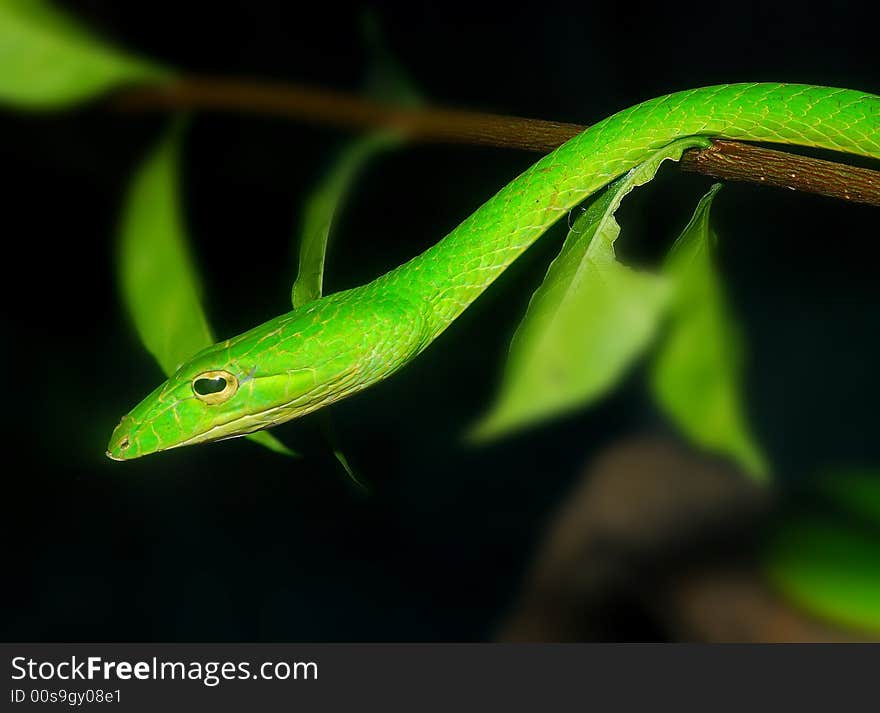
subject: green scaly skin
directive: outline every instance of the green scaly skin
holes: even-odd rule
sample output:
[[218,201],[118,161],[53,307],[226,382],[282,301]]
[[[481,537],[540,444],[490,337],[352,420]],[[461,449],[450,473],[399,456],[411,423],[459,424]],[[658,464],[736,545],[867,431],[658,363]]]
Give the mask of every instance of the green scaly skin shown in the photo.
[[[108,456],[123,461],[171,448],[238,436],[281,423],[345,398],[390,376],[426,348],[530,245],[569,210],[670,142],[689,136],[718,137],[823,148],[880,159],[880,97],[851,90],[789,84],[731,84],[686,91],[647,101],[605,119],[543,158],[502,189],[435,246],[369,284],[320,299],[197,354],[123,418],[111,437]],[[219,369],[236,377],[239,387],[220,403],[206,403],[195,395],[193,381],[201,374]]]

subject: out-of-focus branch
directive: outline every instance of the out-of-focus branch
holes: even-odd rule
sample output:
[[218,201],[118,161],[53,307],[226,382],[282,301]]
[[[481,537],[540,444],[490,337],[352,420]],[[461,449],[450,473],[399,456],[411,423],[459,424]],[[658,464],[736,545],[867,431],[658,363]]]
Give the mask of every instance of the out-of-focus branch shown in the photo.
[[[392,128],[416,140],[481,145],[548,153],[586,128],[582,125],[439,108],[408,108],[388,105],[340,92],[291,85],[229,79],[187,78],[163,85],[140,87],[115,96],[112,101],[116,109],[132,111],[200,110],[226,111],[278,116],[349,129]],[[822,195],[852,202],[880,206],[880,172],[730,141],[716,141],[709,149],[687,152],[680,164],[683,169],[725,180],[743,181]]]
[[347,129],[392,128],[416,140],[493,146],[547,153],[586,128],[578,125],[438,108],[413,108],[390,105],[346,93],[284,84],[218,79],[181,79],[168,84],[131,89],[115,96],[112,101],[116,108],[135,111],[166,110],[211,110],[275,116]]
[[[538,641],[617,640],[630,634],[640,639],[665,637],[687,641],[863,641],[868,634],[838,628],[799,610],[771,589],[759,567],[754,536],[774,513],[774,493],[719,461],[668,438],[636,437],[611,446],[594,460],[556,514],[536,551],[519,593],[496,635],[501,641]],[[653,637],[643,627],[634,632],[627,623],[634,614],[639,622],[640,614],[659,626]]]
[[771,589],[763,579],[758,568],[720,563],[693,571],[680,573],[669,581],[668,587],[660,598],[662,603],[657,612],[677,640],[718,642],[803,643],[872,641],[867,634],[837,627],[798,610]]

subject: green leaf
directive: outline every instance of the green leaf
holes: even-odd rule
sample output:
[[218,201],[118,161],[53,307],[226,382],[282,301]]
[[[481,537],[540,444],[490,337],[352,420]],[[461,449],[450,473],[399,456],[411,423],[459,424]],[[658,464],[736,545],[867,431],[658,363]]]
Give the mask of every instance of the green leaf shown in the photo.
[[[292,288],[292,304],[295,309],[322,296],[324,269],[332,224],[355,180],[369,160],[383,151],[400,143],[399,137],[391,133],[375,133],[345,143],[327,174],[321,179],[305,201],[299,241],[299,270]],[[343,451],[335,445],[335,440],[328,435],[332,433],[332,420],[328,414],[324,416],[325,435],[330,443],[334,456],[351,480],[363,488],[353,471]]]
[[[146,348],[156,359],[166,376],[172,375],[180,365],[199,351],[215,342],[202,305],[198,275],[190,255],[181,215],[179,181],[182,123],[177,122],[148,157],[135,175],[124,207],[120,232],[118,269],[124,303],[135,327]],[[247,437],[279,453],[294,454],[270,434],[261,432]]]
[[667,303],[668,287],[664,278],[624,266],[615,256],[614,244],[621,230],[614,216],[624,197],[636,187],[651,181],[664,160],[678,160],[686,149],[707,144],[703,138],[688,138],[670,144],[607,188],[574,223],[559,255],[551,264],[543,283],[533,295],[525,315],[512,340],[499,396],[491,410],[469,433],[473,440],[488,440],[593,402],[612,388],[650,343]]
[[768,579],[790,600],[808,612],[836,623],[880,634],[880,503],[880,469],[857,469],[841,469],[826,473],[811,484],[809,492],[813,495],[809,507],[792,508],[780,519],[764,548],[763,561]]
[[764,566],[769,581],[785,596],[804,610],[838,624],[880,634],[880,531],[856,528],[846,521],[814,512],[794,513],[783,519],[765,547]]
[[179,177],[180,167],[181,124],[176,124],[160,142],[138,171],[131,186],[123,213],[120,247],[120,272],[124,298],[135,326],[148,351],[153,355],[166,375],[173,374],[180,364],[215,341],[202,307],[198,277],[189,252],[188,243],[181,220]]
[[344,452],[339,445],[335,425],[330,413],[326,411],[320,413],[320,420],[322,432],[330,447],[334,457],[345,472],[352,483],[365,493],[369,492],[367,485],[358,478],[356,474]]
[[841,509],[856,517],[880,526],[880,469],[860,468],[851,468],[847,469],[839,469],[818,479],[814,487],[816,494]]
[[[381,153],[402,145],[403,137],[393,131],[369,134],[346,143],[339,152],[328,171],[304,201],[302,226],[299,235],[299,267],[291,297],[294,309],[323,295],[323,278],[331,228],[334,219],[341,210],[354,182],[369,161]],[[386,48],[373,15],[368,13],[364,18],[364,34],[374,57],[366,83],[366,94],[377,100],[411,106],[419,105],[423,101],[420,94]],[[325,414],[325,433],[336,459],[353,482],[363,489],[364,485],[358,480],[343,451],[337,446],[331,417]]]
[[710,228],[709,219],[711,204],[720,187],[717,183],[701,200],[691,220],[672,248],[666,262],[665,271],[673,281],[675,293],[671,310],[671,325],[653,364],[652,387],[657,402],[676,425],[689,439],[702,448],[731,458],[756,479],[765,479],[768,474],[767,461],[749,431],[742,396],[742,341],[728,308],[712,254],[715,238]]
[[382,34],[379,23],[374,13],[368,10],[362,17],[362,33],[372,59],[368,67],[364,90],[366,95],[375,100],[402,106],[416,107],[424,104],[424,98],[421,92],[414,84],[406,71],[389,50]]
[[299,271],[292,289],[292,301],[294,309],[322,295],[325,260],[332,223],[356,178],[370,159],[381,152],[400,144],[400,137],[390,133],[368,135],[349,142],[342,148],[327,174],[321,180],[305,201],[299,241]]
[[0,0],[0,102],[23,108],[38,109],[57,108],[88,99],[121,85],[167,79],[171,75],[168,70],[118,50],[95,37],[72,19],[45,0]]
[[[350,141],[343,145],[327,171],[304,201],[301,227],[298,235],[299,253],[299,270],[292,289],[292,302],[294,309],[321,296],[323,291],[323,278],[330,233],[334,219],[339,213],[355,181],[369,161],[378,155],[402,145],[404,140],[400,135],[390,131],[372,133]],[[387,50],[374,15],[367,12],[363,17],[363,33],[373,58],[368,71],[365,93],[375,100],[407,106],[416,106],[422,103],[422,97],[404,71]]]
[[287,446],[276,437],[269,432],[265,431],[259,431],[249,434],[245,437],[253,442],[262,446],[275,453],[286,456],[299,458],[300,454]]

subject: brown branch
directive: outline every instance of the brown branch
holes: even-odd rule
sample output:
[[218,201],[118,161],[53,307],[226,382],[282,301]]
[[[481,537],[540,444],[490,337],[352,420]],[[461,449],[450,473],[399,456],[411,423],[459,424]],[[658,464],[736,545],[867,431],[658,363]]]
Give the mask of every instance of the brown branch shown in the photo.
[[717,140],[710,148],[700,151],[690,151],[683,157],[681,165],[684,170],[703,174],[723,180],[744,181],[822,195],[857,203],[880,206],[880,171],[873,170],[735,142]]
[[165,85],[149,86],[124,92],[113,99],[116,108],[135,111],[192,109],[229,111],[242,113],[275,116],[348,129],[393,128],[417,140],[471,144],[528,150],[547,153],[583,130],[584,126],[512,117],[435,108],[427,109],[398,107],[339,92],[288,85],[217,79],[187,79]]
[[[387,105],[345,93],[288,85],[223,79],[189,78],[166,85],[142,87],[117,95],[112,102],[116,108],[129,111],[214,110],[276,116],[350,129],[381,128],[395,129],[416,140],[482,145],[547,153],[585,129],[582,125],[439,108],[410,108]],[[851,202],[880,206],[880,172],[730,141],[716,141],[709,149],[687,152],[681,163],[682,169],[725,180],[743,181],[828,196]]]

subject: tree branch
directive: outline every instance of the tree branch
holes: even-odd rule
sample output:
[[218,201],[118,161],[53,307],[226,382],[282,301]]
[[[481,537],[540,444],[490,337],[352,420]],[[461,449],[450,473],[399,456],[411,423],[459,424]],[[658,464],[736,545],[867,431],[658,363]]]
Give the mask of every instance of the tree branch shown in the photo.
[[[410,108],[387,105],[346,93],[288,85],[227,79],[187,78],[165,85],[141,87],[116,95],[111,102],[116,109],[128,111],[210,110],[277,116],[347,129],[391,128],[419,141],[468,144],[517,149],[547,153],[585,129],[582,125],[439,108]],[[686,152],[680,164],[684,170],[726,180],[743,181],[817,194],[857,203],[880,206],[880,171],[773,150],[732,141],[715,141],[710,148]]]
[[744,181],[822,195],[858,203],[880,206],[880,171],[856,167],[840,163],[729,141],[717,140],[710,148],[700,151],[690,151],[683,158],[681,164],[684,170],[708,175],[723,180]]

